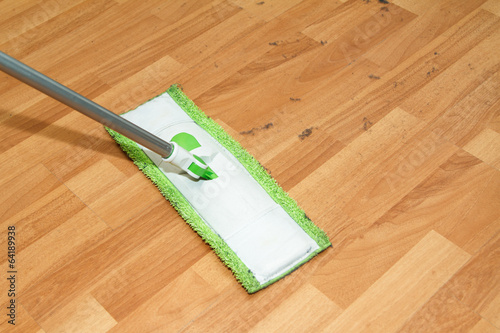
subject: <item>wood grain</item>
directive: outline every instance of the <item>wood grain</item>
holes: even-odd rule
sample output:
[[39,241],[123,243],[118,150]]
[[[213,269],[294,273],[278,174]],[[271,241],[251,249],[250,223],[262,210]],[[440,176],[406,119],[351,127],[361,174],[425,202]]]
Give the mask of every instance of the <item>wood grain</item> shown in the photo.
[[474,310],[480,315],[498,328],[500,321],[500,313],[497,311],[500,305],[500,294],[498,290],[498,275],[496,271],[499,265],[500,258],[499,254],[500,234],[497,233],[476,255],[462,270],[447,283],[451,291],[459,300]]
[[469,307],[462,303],[444,286],[437,292],[405,323],[400,332],[411,332],[428,331],[430,326],[432,332],[456,332],[473,330],[480,322],[482,318],[477,313],[471,312]]
[[486,128],[464,146],[464,150],[470,153],[479,158],[486,163],[490,165],[500,171],[500,157],[498,149],[496,148],[500,146],[500,134],[490,129]]
[[422,306],[424,301],[433,295],[443,283],[449,279],[471,256],[435,232],[431,231],[393,266],[365,292],[358,298],[337,318],[333,322],[325,331],[335,332],[340,331],[344,332],[349,331],[355,332],[364,331],[383,332],[395,330],[403,324],[409,315],[413,313]]
[[[247,294],[213,252],[184,221],[106,133],[102,126],[0,72],[0,249],[0,303],[2,307],[0,331],[37,332],[308,332],[313,331],[338,332],[500,332],[500,321],[500,107],[500,2],[496,0],[394,0],[387,3],[374,0],[291,0],[113,1],[3,0],[0,6],[0,49],[117,113],[127,112],[164,91],[174,82],[182,85],[184,92],[246,148],[329,236],[334,246],[282,280],[252,296]],[[7,226],[16,226],[16,326],[8,324]]]

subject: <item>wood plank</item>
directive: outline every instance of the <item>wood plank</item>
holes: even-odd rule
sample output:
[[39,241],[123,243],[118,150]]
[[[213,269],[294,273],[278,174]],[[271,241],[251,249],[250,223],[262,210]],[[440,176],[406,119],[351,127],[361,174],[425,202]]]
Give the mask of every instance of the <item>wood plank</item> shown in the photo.
[[[88,210],[76,215],[73,218],[43,237],[42,239],[28,247],[18,255],[19,265],[19,269],[26,272],[19,284],[19,290],[25,290],[29,286],[53,272],[56,267],[70,261],[76,255],[85,249],[98,239],[103,237],[109,230],[108,226]],[[41,263],[35,264],[36,260],[32,260],[42,255],[46,259]],[[79,232],[75,233],[77,224]],[[56,253],[53,248],[59,248]],[[86,224],[80,227],[80,223]]]
[[4,5],[4,10],[5,20],[14,16],[21,12],[22,12],[42,1],[24,0],[19,0],[21,1],[11,2],[6,2]]
[[[349,142],[361,132],[361,128],[356,126],[364,116],[375,123],[396,106],[429,83],[430,79],[427,73],[432,72],[433,67],[439,69],[438,74],[446,69],[468,52],[488,36],[498,31],[497,25],[500,27],[500,22],[496,16],[484,11],[480,11],[467,18],[462,26],[464,30],[451,29],[450,36],[446,38],[442,37],[437,39],[423,49],[418,50],[412,58],[399,64],[400,68],[396,67],[385,75],[385,79],[370,86],[359,94],[357,99],[348,103],[341,109],[332,114],[332,120],[326,119],[328,128],[332,133],[340,132],[340,140],[345,143]],[[480,40],[473,36],[475,31],[479,33],[479,29],[484,29],[481,35],[486,37]],[[435,54],[437,50],[439,54],[437,59]],[[358,131],[353,131],[352,128],[359,128]]]
[[421,307],[427,299],[431,296],[468,260],[470,256],[437,233],[431,231],[399,261],[393,266],[362,295],[328,326],[326,330],[331,331],[348,331],[352,332],[366,330],[381,332],[394,331],[407,321],[408,317]]
[[[435,178],[430,180],[425,186],[431,185],[435,189],[439,188],[438,182],[452,180],[455,185],[462,189],[462,193],[467,193],[462,197],[450,198],[451,192],[446,193],[437,200],[452,203],[440,212],[436,211],[433,220],[437,222],[436,230],[462,248],[472,254],[477,252],[481,247],[485,245],[499,227],[500,219],[500,211],[489,207],[496,207],[500,202],[500,178],[496,170],[482,163],[468,154],[460,151],[440,167]],[[472,190],[467,189],[470,183],[479,180],[483,185]],[[433,199],[429,198],[426,204],[419,208],[431,210]]]
[[[442,135],[448,140],[462,147],[480,132],[493,118],[497,114],[497,110],[492,107],[499,101],[500,97],[496,93],[500,87],[500,72],[497,72],[487,79],[472,92],[464,98],[443,113],[439,118],[435,120],[431,126],[432,130],[439,131],[443,133]],[[460,112],[461,108],[468,112]],[[478,104],[479,100],[483,102]]]
[[500,171],[500,134],[490,129],[484,129],[475,137],[464,146],[464,150],[470,153]]
[[[421,2],[415,5],[416,1],[410,4],[410,10],[419,14],[419,17],[403,28],[398,33],[391,36],[368,51],[366,57],[382,67],[387,68],[393,68],[400,63],[422,48],[432,43],[432,41],[441,35],[446,34],[451,32],[458,21],[464,19],[480,7],[486,0],[482,0],[466,1],[454,0],[445,2]],[[388,16],[387,21],[393,20],[393,16]],[[402,7],[404,8],[408,1],[403,1]],[[402,4],[396,1],[395,4]],[[423,9],[424,15],[421,14]]]
[[[1,184],[0,191],[0,197],[2,201],[0,212],[0,216],[4,222],[5,221],[20,211],[26,208],[32,203],[39,199],[53,190],[60,185],[59,181],[50,172],[47,168],[40,164],[38,164],[25,172],[21,175],[15,175],[12,180],[4,176],[4,180]],[[21,186],[25,183],[31,183],[36,189],[36,191],[32,191],[30,187]]]
[[174,24],[179,20],[195,13],[199,13],[207,10],[207,6],[213,7],[220,4],[223,0],[214,1],[210,0],[205,0],[194,3],[185,2],[181,0],[177,0],[175,1],[169,1],[168,3],[162,2],[159,3],[151,9],[151,14],[160,18],[165,21],[169,24]]
[[[14,322],[15,326],[7,321],[12,319],[7,316],[2,316],[2,320],[0,322],[0,327],[6,331],[11,332],[18,333],[16,332],[23,333],[46,333],[40,326],[29,314],[23,307],[18,304],[16,318]],[[2,306],[6,303],[2,302]]]
[[[213,28],[191,40],[187,41],[171,52],[173,58],[189,67],[204,61],[211,61],[212,55],[221,49],[232,44],[243,37],[245,37],[259,26],[262,25],[262,21],[244,11],[239,11],[232,16],[225,19]],[[227,30],[232,30],[232,34],[227,34]],[[213,42],[207,43],[208,40]]]
[[[20,300],[33,317],[37,320],[43,321],[49,318],[51,312],[62,308],[73,299],[94,289],[97,281],[108,282],[104,278],[109,274],[108,278],[113,278],[112,272],[125,264],[134,271],[137,266],[142,268],[130,277],[130,283],[144,287],[143,297],[147,299],[151,293],[155,293],[164,283],[172,280],[180,271],[184,271],[190,264],[185,259],[181,261],[174,260],[168,265],[164,266],[169,256],[178,257],[178,251],[185,254],[183,258],[193,257],[193,263],[208,251],[206,247],[199,248],[192,242],[200,239],[185,225],[175,213],[169,217],[168,211],[173,212],[173,208],[161,202],[117,230],[120,231],[105,238],[96,243],[101,245],[90,248],[69,264],[59,268],[50,276],[45,278],[25,291]],[[155,270],[157,266],[145,266],[144,258],[138,250],[134,257],[127,256],[118,261],[117,257],[120,253],[129,254],[131,248],[141,249],[148,239],[162,234],[172,242],[174,251],[169,254],[170,248],[164,245],[165,239],[157,239],[153,246],[160,250],[155,253],[159,256],[149,258],[162,268],[150,277],[157,277],[151,289],[146,285],[142,284],[141,276],[148,275],[148,270]],[[96,299],[108,309],[112,305],[117,308],[124,305],[127,310],[127,302],[120,303],[112,296],[118,291],[115,287],[108,294],[108,289],[101,290],[103,298],[99,293],[95,293]],[[184,228],[187,232],[186,237],[176,237],[174,233],[168,232],[175,220],[179,228]],[[141,301],[134,292],[125,296],[135,299],[136,304]],[[143,223],[133,223],[139,220]],[[143,263],[138,266],[134,263]],[[162,258],[161,262],[156,260]],[[131,259],[124,262],[127,258]]]
[[291,332],[318,331],[322,329],[326,323],[338,316],[343,311],[338,306],[311,285],[307,284],[290,295],[291,296],[278,306],[262,320],[258,324],[252,328],[250,332]]
[[449,291],[447,287],[442,287],[439,291],[430,298],[428,302],[411,317],[398,332],[425,332],[434,331],[449,332],[468,331],[474,328],[483,318],[462,303]]
[[[48,1],[44,2],[40,1],[37,3],[33,2],[29,7],[25,3],[25,10],[18,12],[18,14],[9,18],[5,17],[0,26],[0,44],[10,41],[21,35],[25,34],[24,38],[33,37],[34,31],[38,31],[41,29],[34,29],[44,24],[48,21],[58,16],[85,1],[86,0],[80,0],[78,1],[65,2],[63,1]],[[18,9],[23,8],[21,4]],[[16,12],[11,10],[10,13]],[[26,36],[27,32],[29,35]]]
[[469,332],[474,333],[495,333],[500,332],[500,329],[494,326],[486,320],[484,319],[483,319],[477,323]]
[[[22,102],[9,113],[9,117],[2,123],[2,129],[4,133],[0,145],[0,151],[4,152],[19,143],[27,139],[32,135],[45,129],[67,115],[71,112],[70,108],[44,95],[32,88],[23,85],[21,90],[23,94],[27,93],[28,100],[33,93],[34,95],[33,100],[27,103]],[[98,80],[94,75],[84,77],[82,81],[77,81],[76,85],[86,84],[86,89],[81,89],[73,88],[83,95],[92,98],[97,95],[110,88]]]
[[491,12],[498,16],[500,16],[500,6],[498,2],[494,0],[487,0],[482,6],[482,8]]
[[[155,215],[151,222],[170,225],[167,231],[162,225],[163,233],[158,235],[146,245],[136,244],[138,248],[135,253],[128,256],[112,266],[114,271],[98,282],[94,282],[92,286],[92,294],[107,310],[114,318],[120,321],[144,304],[149,304],[150,299],[157,296],[160,290],[185,271],[187,267],[193,265],[210,251],[209,247],[205,244],[199,238],[182,219],[171,212],[169,216],[170,221],[163,217]],[[168,210],[173,211],[174,209],[162,201],[157,206],[168,206]],[[140,215],[129,223],[141,218]],[[184,279],[180,278],[180,283],[184,283]],[[135,322],[138,317],[133,315]],[[184,237],[178,237],[179,232]],[[133,293],[126,292],[134,289]],[[187,288],[191,283],[186,283]]]
[[189,322],[193,318],[210,306],[217,294],[201,277],[190,269],[181,275],[144,304],[128,317],[124,318],[111,332],[135,332],[143,330],[148,331],[178,331],[184,328]]
[[[451,66],[442,72],[438,79],[433,79],[427,85],[411,96],[404,102],[402,108],[415,116],[420,118],[428,122],[432,122],[435,118],[442,114],[459,102],[462,99],[476,89],[499,70],[499,66],[497,58],[490,54],[489,50],[500,47],[500,32],[497,31],[473,48],[466,54]],[[431,67],[428,75],[435,75]],[[436,50],[436,56],[440,53]]]
[[[89,208],[104,220],[109,227],[115,229],[125,223],[153,205],[160,203],[165,203],[165,199],[160,193],[156,192],[156,187],[141,173],[137,173],[118,184],[113,186],[111,190],[101,194],[97,199],[89,204]],[[142,200],[147,197],[149,200]]]
[[[315,205],[324,205],[331,208],[324,212],[326,216],[331,215],[333,211],[342,210],[362,224],[369,225],[374,222],[420,182],[432,173],[437,166],[442,163],[455,152],[456,148],[432,133],[423,134],[421,131],[425,124],[414,117],[399,109],[395,109],[353,142],[312,173],[289,192],[299,199],[303,198],[303,205],[308,210],[316,210]],[[405,182],[392,183],[393,175],[404,174]],[[399,185],[408,186],[406,189],[394,187]],[[412,143],[412,136],[420,138]],[[379,145],[369,145],[375,140]],[[394,159],[399,160],[400,164],[394,164]],[[307,200],[307,198],[315,197],[314,201]],[[423,148],[426,144],[430,149]],[[387,155],[393,156],[387,160]],[[360,190],[363,195],[359,196]],[[425,142],[420,141],[424,138]]]
[[[104,166],[111,172],[119,170],[118,174],[110,176],[116,180],[121,178],[123,180],[138,170],[135,168],[131,168],[130,163],[126,163],[128,168],[121,163],[129,160],[124,153],[119,150],[115,142],[112,141],[102,125],[74,111],[68,117],[61,122],[65,125],[59,126],[59,122],[56,122],[57,126],[49,131],[50,135],[55,132],[55,138],[49,137],[49,140],[45,140],[41,142],[41,146],[48,146],[52,148],[53,141],[58,142],[53,148],[53,154],[41,157],[43,164],[58,178],[65,182],[82,172],[88,167],[100,163]],[[97,165],[92,172],[88,174],[100,178]],[[29,140],[28,144],[33,151],[33,144],[39,143],[34,141],[36,140]],[[28,154],[32,155],[36,152],[29,151]],[[107,161],[99,161],[104,158]]]
[[59,311],[55,313],[47,320],[42,323],[43,329],[48,332],[107,332],[116,325],[116,321],[109,314],[91,295],[84,295],[75,299],[69,304]]
[[[498,0],[396,0],[392,1],[362,0],[220,0],[184,1],[2,0],[0,8],[0,49],[117,113],[127,112],[166,90],[171,84],[180,83],[185,93],[250,152],[330,238],[333,246],[288,276],[256,294],[248,295],[212,250],[198,237],[99,124],[5,74],[0,74],[0,249],[0,270],[7,271],[7,226],[16,225],[17,312],[15,332],[181,331],[186,332],[279,331],[443,331],[500,332],[497,249],[500,226],[500,94],[500,21],[500,6]],[[1,279],[0,306],[7,306],[10,281]],[[5,315],[0,322],[0,331],[13,331]]]
[[297,0],[290,0],[266,1],[252,2],[241,0],[232,0],[230,1],[240,6],[249,12],[260,17],[265,20],[269,21],[277,17],[281,14],[285,12],[294,6],[299,4],[303,1]]
[[[232,284],[216,297],[208,309],[197,315],[193,319],[183,330],[187,332],[212,331],[249,331],[268,316],[276,307],[288,298],[291,290],[296,290],[302,285],[314,274],[315,270],[323,264],[327,257],[320,255],[299,270],[277,283],[265,289],[269,292],[249,295],[243,290]],[[233,304],[229,308],[227,304]]]
[[[76,175],[66,182],[68,188],[84,202],[88,205],[98,199],[102,194],[112,190],[119,184],[123,183],[127,178],[112,164],[106,160],[100,160],[100,161],[86,168],[83,172]],[[92,186],[88,186],[88,184],[85,180],[91,179]],[[67,168],[73,168],[74,166],[68,163]]]
[[[329,19],[305,28],[304,33],[318,41],[329,42],[335,42],[343,35],[347,33],[352,39],[351,43],[341,44],[340,46],[345,55],[354,58],[352,53],[356,53],[371,48],[373,44],[377,44],[382,36],[386,37],[391,35],[391,30],[408,24],[402,21],[411,21],[417,17],[403,9],[391,4],[383,6],[375,2],[371,3],[350,0],[337,8],[337,13]],[[356,24],[353,30],[349,32],[347,28],[352,29],[354,21]]]
[[[342,251],[334,256],[320,268],[312,280],[314,285],[342,307],[347,307],[353,302],[422,238],[429,230],[436,230],[470,253],[474,253],[480,249],[500,227],[500,211],[488,208],[499,206],[500,178],[497,171],[483,164],[476,158],[464,152],[457,152],[435,172],[413,190],[371,226],[356,229],[350,224],[351,233],[338,240],[342,242]],[[470,183],[480,183],[484,185],[471,191]],[[353,280],[351,276],[362,276],[363,278]],[[340,223],[334,218],[333,224]]]
[[458,300],[469,307],[498,328],[500,325],[500,315],[498,310],[500,305],[500,295],[498,286],[500,282],[500,276],[499,272],[500,262],[500,258],[498,254],[500,250],[500,233],[497,233],[472,259],[467,265],[460,270],[446,285]]
[[[21,32],[16,38],[10,38],[8,42],[2,44],[3,48],[7,48],[11,55],[15,57],[23,60],[29,64],[37,63],[42,59],[51,60],[43,63],[46,67],[40,67],[40,70],[45,70],[49,67],[54,64],[53,60],[58,61],[68,52],[61,52],[61,49],[57,50],[53,49],[52,45],[55,41],[59,41],[64,44],[70,41],[77,45],[81,46],[88,36],[77,34],[86,23],[92,20],[98,13],[102,15],[108,9],[113,6],[113,2],[105,3],[94,1],[76,1],[67,4],[57,0],[52,1],[47,1],[47,10],[41,10],[27,17],[20,15],[15,19],[22,22],[17,24],[24,28],[18,31],[13,31],[16,35]],[[60,15],[54,16],[57,12],[62,8],[68,8]],[[40,56],[29,59],[32,53],[38,53]],[[47,16],[52,16],[54,17],[47,21]],[[33,24],[38,24],[34,30]],[[85,29],[90,32],[88,25]],[[46,59],[43,55],[49,55]]]
[[[247,130],[242,126],[258,127],[260,122],[259,115],[268,114],[273,110],[281,108],[290,103],[290,97],[303,97],[306,93],[314,91],[316,97],[320,86],[326,86],[337,79],[334,74],[348,64],[340,47],[342,43],[352,43],[354,31],[348,30],[341,38],[334,43],[323,45],[318,42],[318,47],[313,49],[303,46],[293,53],[293,57],[284,59],[281,54],[277,54],[283,64],[277,67],[280,63],[272,60],[276,59],[276,52],[266,53],[264,57],[273,57],[269,60],[265,59],[258,59],[256,64],[249,64],[246,69],[242,70],[230,80],[217,86],[195,100],[203,109],[216,108],[221,111],[212,115],[220,118],[240,131]],[[282,50],[282,54],[286,55],[286,46],[294,41],[309,44],[309,40],[297,35],[285,35],[286,39],[276,42],[276,47]],[[236,118],[231,110],[235,101],[238,101],[239,109],[252,117]],[[270,80],[278,83],[270,89],[242,89],[242,85],[252,87],[258,87]],[[254,104],[256,99],[268,102],[256,110]],[[372,43],[377,44],[379,40],[384,38],[385,34],[381,34],[377,39],[373,39]],[[356,18],[355,23],[363,23],[362,18]],[[307,83],[315,81],[314,86]],[[393,30],[389,30],[385,33],[390,34]],[[333,13],[342,15],[341,11]],[[233,125],[232,122],[237,122],[238,126]],[[281,75],[284,71],[288,75]],[[303,66],[304,61],[308,66]],[[304,109],[303,114],[307,113]]]
[[198,274],[210,287],[220,293],[233,284],[234,277],[231,271],[220,265],[220,261],[218,257],[213,253],[209,253],[195,263],[192,267],[194,272]]
[[[126,79],[116,84],[95,98],[95,102],[104,106],[114,113],[119,114],[132,110],[151,98],[165,91],[174,80],[176,71],[177,72],[187,68],[170,56],[164,56],[156,61],[130,76]],[[108,73],[103,73],[98,75],[105,77]]]

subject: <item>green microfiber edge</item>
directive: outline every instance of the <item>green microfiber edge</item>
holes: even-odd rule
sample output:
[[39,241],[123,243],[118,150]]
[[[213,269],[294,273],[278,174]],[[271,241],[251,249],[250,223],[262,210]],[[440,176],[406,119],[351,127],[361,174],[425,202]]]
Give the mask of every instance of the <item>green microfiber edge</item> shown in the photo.
[[173,85],[166,91],[183,110],[201,127],[237,158],[253,177],[266,191],[298,224],[318,244],[319,248],[302,261],[288,271],[264,284],[260,284],[248,268],[220,236],[211,229],[196,212],[184,197],[170,181],[139,147],[135,142],[108,128],[106,129],[112,137],[121,147],[140,169],[158,188],[164,197],[166,197],[181,216],[211,247],[221,259],[227,267],[231,269],[236,278],[249,293],[253,293],[262,289],[289,274],[300,266],[331,245],[327,235],[311,221],[297,204],[276,182],[265,170],[255,158],[251,155],[218,124],[213,120],[205,115],[182,91],[177,85]]

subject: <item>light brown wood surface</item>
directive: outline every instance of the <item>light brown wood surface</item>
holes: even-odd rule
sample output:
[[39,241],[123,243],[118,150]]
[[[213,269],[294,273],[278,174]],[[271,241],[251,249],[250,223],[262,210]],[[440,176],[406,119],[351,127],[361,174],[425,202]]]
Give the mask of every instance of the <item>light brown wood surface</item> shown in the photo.
[[[181,83],[185,93],[261,162],[315,223],[326,231],[334,245],[297,271],[255,295],[248,295],[209,247],[199,238],[97,123],[0,72],[0,291],[2,332],[404,332],[500,332],[500,0],[394,0],[387,4],[377,0],[280,0],[126,1],[4,0],[0,2],[0,49],[119,114],[132,109],[167,89],[172,84]],[[7,323],[7,226],[16,226],[16,327]]]

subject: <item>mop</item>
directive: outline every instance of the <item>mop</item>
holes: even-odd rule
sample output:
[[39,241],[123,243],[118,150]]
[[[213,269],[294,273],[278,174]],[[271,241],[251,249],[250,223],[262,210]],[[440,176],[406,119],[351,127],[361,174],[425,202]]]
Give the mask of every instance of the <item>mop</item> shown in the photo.
[[0,51],[0,69],[27,84],[103,124],[111,136],[140,169],[157,187],[184,219],[215,252],[249,293],[259,291],[287,275],[331,245],[325,233],[312,222],[292,198],[288,195],[256,160],[216,122],[207,116],[189,99],[177,85],[171,86],[166,92],[119,116]]

